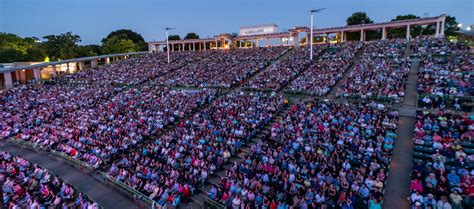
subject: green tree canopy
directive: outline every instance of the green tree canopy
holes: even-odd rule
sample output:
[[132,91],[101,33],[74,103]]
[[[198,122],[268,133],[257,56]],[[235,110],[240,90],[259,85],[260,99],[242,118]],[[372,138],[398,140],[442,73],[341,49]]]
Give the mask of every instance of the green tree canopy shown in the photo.
[[199,35],[196,34],[196,33],[190,32],[192,33],[188,33],[184,38],[185,39],[199,39]]
[[117,36],[108,39],[107,40],[103,45],[102,51],[106,54],[124,53],[133,52],[140,50],[140,47],[131,40],[127,39],[123,39]]
[[77,52],[78,47],[77,43],[81,41],[80,36],[76,35],[71,32],[68,32],[63,34],[57,35],[50,35],[42,37],[47,40],[42,44],[43,49],[51,60],[58,60],[71,59],[77,56],[76,52]]
[[42,49],[40,47],[38,43],[38,39],[33,37],[31,38],[22,38],[14,34],[4,33],[0,33],[0,62],[7,62],[30,61],[43,61],[46,56]]
[[139,46],[139,51],[144,51],[148,50],[148,45],[140,34],[129,29],[120,29],[109,33],[103,40],[102,38],[102,42],[104,45],[107,41],[109,39],[113,37],[118,37],[122,39],[129,40],[130,40],[135,44]]
[[0,62],[3,63],[8,63],[13,62],[20,61],[22,60],[24,56],[21,51],[18,50],[13,48],[6,48],[0,50]]
[[[364,12],[356,12],[352,14],[352,15],[348,17],[346,21],[347,25],[353,25],[366,24],[373,23],[372,19]],[[378,38],[380,32],[372,31],[366,31],[366,40],[370,40]],[[360,32],[351,32],[346,35],[347,40],[360,40]]]
[[[388,32],[387,36],[390,38],[405,38],[406,36],[406,28],[392,28],[388,30]],[[397,18],[390,20],[393,21],[406,20],[413,19],[417,19],[421,18],[417,16],[412,14],[409,14],[405,15],[399,15],[395,17]],[[412,37],[416,37],[420,35],[422,32],[422,27],[420,26],[411,26],[411,35]]]
[[178,35],[169,35],[168,38],[168,40],[181,40],[180,36]]
[[354,13],[348,17],[346,21],[347,25],[353,25],[364,24],[373,23],[373,22],[369,16],[364,12],[356,12]]
[[460,30],[459,26],[458,28],[458,23],[455,17],[453,16],[447,15],[445,21],[445,35],[448,36],[456,36],[457,34],[455,32]]
[[102,50],[101,46],[97,45],[82,45],[84,46],[79,46],[77,50],[77,57],[83,57],[94,56],[101,55],[102,54]]

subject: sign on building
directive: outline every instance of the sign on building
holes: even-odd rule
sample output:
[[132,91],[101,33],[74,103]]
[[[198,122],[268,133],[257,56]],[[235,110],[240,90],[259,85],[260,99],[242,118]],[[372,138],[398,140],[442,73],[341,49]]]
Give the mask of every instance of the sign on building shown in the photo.
[[239,35],[242,36],[254,35],[265,34],[274,33],[278,32],[278,26],[274,24],[266,24],[268,25],[249,26],[245,27],[241,27],[240,30]]

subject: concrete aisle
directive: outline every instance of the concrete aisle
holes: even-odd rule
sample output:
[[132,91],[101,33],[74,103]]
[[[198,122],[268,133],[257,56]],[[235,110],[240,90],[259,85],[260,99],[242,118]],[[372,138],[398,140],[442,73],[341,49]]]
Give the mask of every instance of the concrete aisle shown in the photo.
[[16,156],[20,156],[30,161],[30,162],[38,164],[39,166],[48,170],[59,176],[67,182],[71,184],[81,192],[86,194],[97,202],[106,209],[111,208],[140,208],[140,205],[115,189],[109,187],[102,182],[90,175],[68,164],[58,161],[44,153],[40,153],[6,144],[0,144],[0,150],[9,152]]
[[397,133],[397,139],[395,142],[390,165],[390,171],[387,182],[383,205],[383,209],[407,209],[411,207],[407,198],[410,194],[410,190],[411,172],[413,164],[413,154],[414,146],[412,138],[413,138],[413,132],[415,125],[417,94],[417,76],[419,65],[419,60],[414,58],[408,78],[404,103],[399,109],[399,114],[400,116]]
[[409,187],[411,178],[410,174],[412,169],[413,157],[413,150],[414,146],[412,140],[415,123],[415,118],[402,116],[399,120],[397,135],[397,140],[395,141],[392,160],[390,164],[390,172],[387,180],[387,184],[384,198],[383,207],[385,209],[408,209],[410,205],[407,198],[410,194]]

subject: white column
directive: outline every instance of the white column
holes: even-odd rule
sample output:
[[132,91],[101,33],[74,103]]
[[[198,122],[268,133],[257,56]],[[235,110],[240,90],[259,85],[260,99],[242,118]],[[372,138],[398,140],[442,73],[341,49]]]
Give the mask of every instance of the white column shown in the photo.
[[174,51],[175,49],[174,48],[174,44],[171,44],[171,51],[175,52]]
[[256,46],[258,49],[259,45],[259,41],[260,40],[256,39]]
[[84,61],[80,61],[78,67],[79,67],[79,71],[85,70],[85,65]]
[[192,44],[193,46],[193,51],[197,50],[196,49],[196,46],[194,41]]
[[384,26],[382,29],[382,40],[386,40],[387,38],[387,30]]
[[361,42],[365,41],[365,36],[364,38],[365,34],[363,29],[361,29],[360,34],[360,40]]
[[107,64],[110,64],[110,58],[108,56],[105,60],[106,65]]
[[204,50],[206,50],[206,42],[204,42]]
[[407,25],[406,32],[406,39],[409,40],[410,40],[411,34],[410,25]]
[[6,72],[2,74],[4,75],[5,88],[8,89],[13,88],[13,83],[12,79],[11,72]]
[[52,65],[52,73],[54,79],[57,75],[56,65]]
[[91,60],[91,67],[93,68],[97,67],[98,63],[97,59],[93,59],[95,60]]
[[215,41],[216,45],[216,49],[218,49],[218,41],[217,40]]
[[36,81],[39,81],[41,77],[41,68],[35,68],[33,69],[34,75],[34,77]]
[[293,37],[293,40],[294,46],[298,46],[299,44],[299,39],[298,41],[299,36],[298,38],[298,33],[295,33]]
[[439,37],[440,35],[440,28],[439,30],[440,26],[440,22],[438,20],[436,23],[436,32],[435,37]]
[[70,69],[69,62],[67,64],[67,68],[66,73],[69,74],[70,73]]
[[443,20],[441,21],[440,36],[443,37],[444,37],[445,33],[445,21]]
[[340,33],[340,41],[341,43],[344,42],[344,33],[342,30]]

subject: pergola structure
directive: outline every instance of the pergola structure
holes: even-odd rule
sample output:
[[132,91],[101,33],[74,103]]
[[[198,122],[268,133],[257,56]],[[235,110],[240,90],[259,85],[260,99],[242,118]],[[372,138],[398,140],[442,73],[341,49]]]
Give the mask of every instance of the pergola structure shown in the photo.
[[[171,51],[197,50],[220,49],[226,49],[234,47],[248,47],[241,42],[255,41],[255,46],[259,47],[259,41],[265,41],[267,47],[271,47],[271,40],[276,39],[280,40],[280,45],[289,45],[291,44],[297,46],[300,33],[306,33],[307,39],[308,41],[310,37],[310,28],[303,26],[298,26],[285,32],[280,32],[254,35],[232,36],[229,34],[223,34],[217,35],[211,38],[201,39],[177,40],[169,41],[169,47]],[[329,35],[339,35],[340,37],[339,41],[343,42],[347,40],[347,33],[360,32],[360,41],[366,41],[366,31],[382,31],[381,41],[387,39],[387,30],[395,28],[406,28],[406,39],[411,39],[411,29],[415,26],[432,25],[436,25],[435,37],[444,37],[445,23],[446,15],[442,15],[438,16],[415,19],[365,24],[327,28],[313,29],[313,36],[323,36],[326,40]],[[149,42],[149,51],[164,51],[166,47],[166,40],[164,41],[159,41]],[[196,44],[200,48],[196,49]]]
[[54,79],[60,71],[59,69],[65,69],[64,73],[68,74],[77,71],[85,70],[88,67],[93,68],[98,66],[100,62],[105,64],[109,64],[114,61],[122,59],[126,59],[132,56],[145,54],[149,53],[146,51],[144,52],[138,52],[106,55],[87,57],[65,60],[49,62],[45,62],[36,64],[28,65],[22,65],[14,67],[4,68],[0,68],[0,82],[3,87],[7,89],[12,88],[15,81],[18,81],[23,79],[28,80],[31,78],[36,80],[40,80],[44,71],[50,71]]

